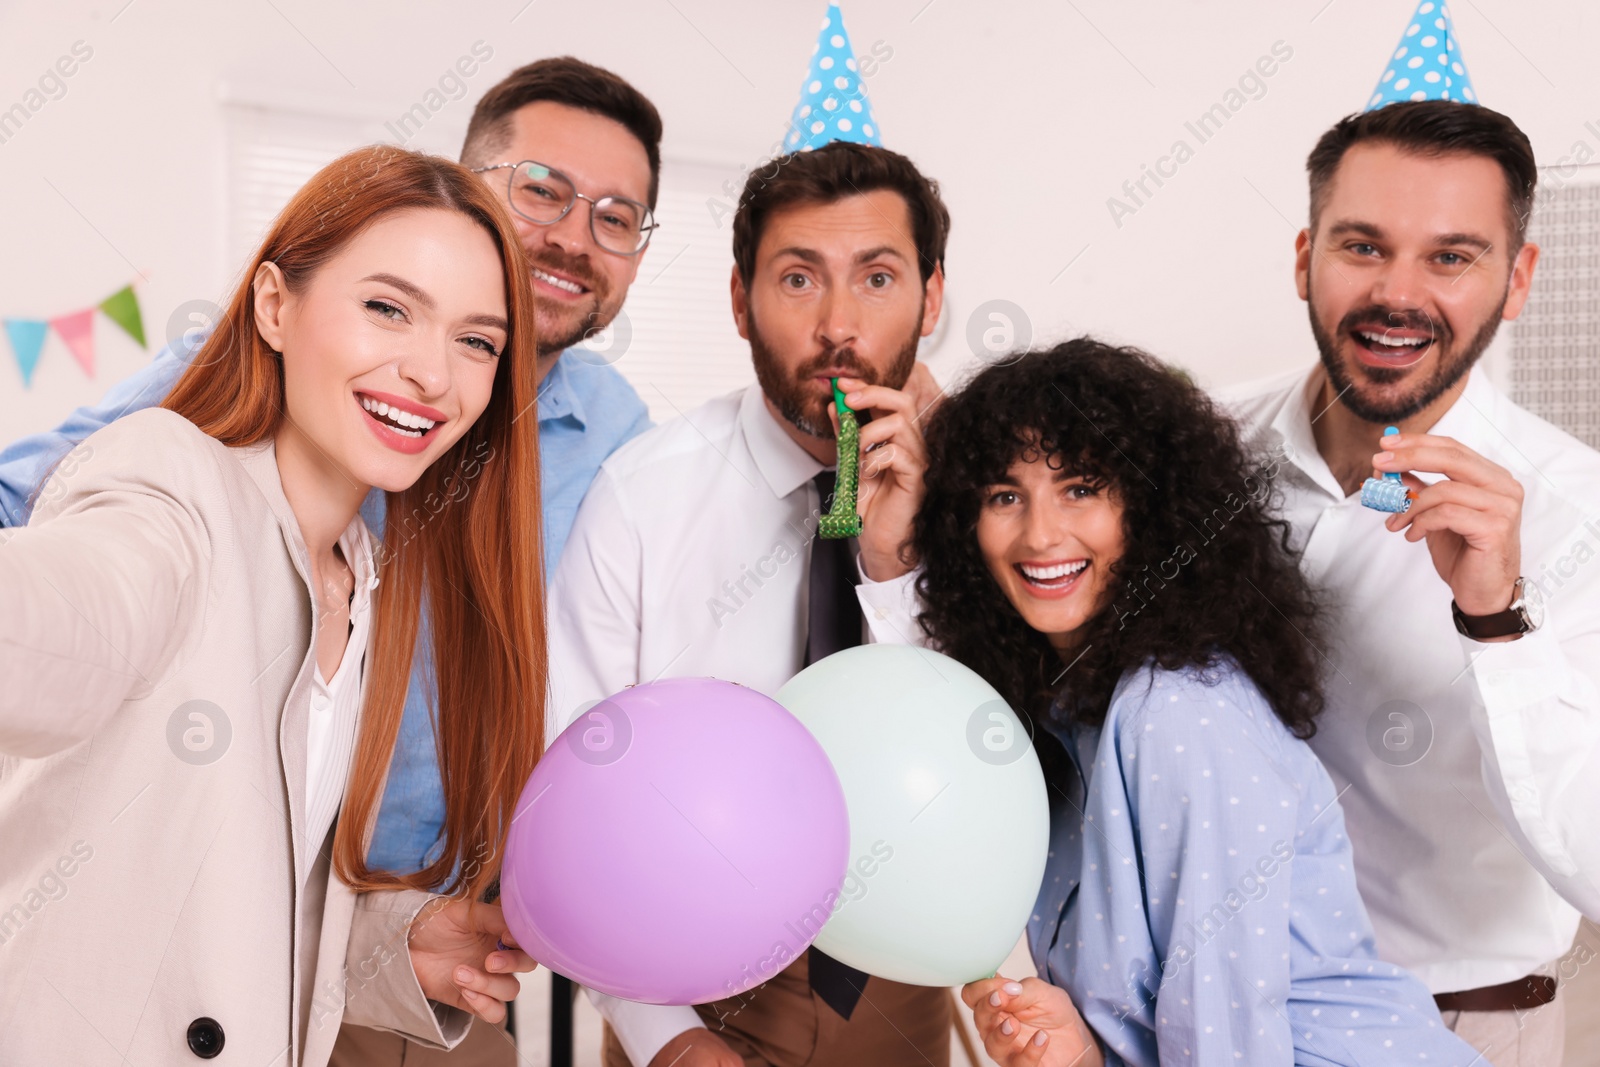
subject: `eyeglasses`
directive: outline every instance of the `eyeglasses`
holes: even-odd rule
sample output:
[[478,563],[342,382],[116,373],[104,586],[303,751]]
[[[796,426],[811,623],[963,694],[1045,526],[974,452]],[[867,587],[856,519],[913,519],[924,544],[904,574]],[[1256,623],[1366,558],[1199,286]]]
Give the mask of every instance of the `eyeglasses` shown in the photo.
[[577,192],[571,180],[562,173],[535,161],[526,160],[516,163],[502,163],[473,169],[473,174],[508,169],[507,196],[509,205],[516,214],[539,225],[551,225],[565,217],[579,198],[590,204],[590,231],[597,245],[606,251],[625,256],[636,255],[644,250],[658,225],[651,210],[643,204],[619,196],[607,196],[595,199]]

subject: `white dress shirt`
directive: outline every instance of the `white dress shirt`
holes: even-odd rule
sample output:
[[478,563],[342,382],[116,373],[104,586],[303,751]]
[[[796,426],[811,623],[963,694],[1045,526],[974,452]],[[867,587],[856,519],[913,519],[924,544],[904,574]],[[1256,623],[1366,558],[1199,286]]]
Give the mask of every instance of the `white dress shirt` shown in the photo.
[[[1452,623],[1450,589],[1435,570],[1426,545],[1385,529],[1383,516],[1345,494],[1318,451],[1311,427],[1324,374],[1320,366],[1235,391],[1229,397],[1250,445],[1271,469],[1306,572],[1328,604],[1325,658],[1327,707],[1311,744],[1340,786],[1362,896],[1371,914],[1381,956],[1415,972],[1436,993],[1500,984],[1539,970],[1571,947],[1581,911],[1600,918],[1600,561],[1600,454],[1509,401],[1481,372],[1474,370],[1461,397],[1428,433],[1450,437],[1511,472],[1524,488],[1521,573],[1542,587],[1548,604],[1542,628],[1508,643],[1482,643],[1460,636]],[[1417,474],[1431,485],[1440,475]]]
[[[758,385],[714,400],[627,443],[606,461],[583,501],[549,594],[552,686],[549,722],[551,740],[584,706],[636,683],[667,677],[716,677],[772,694],[802,668],[807,636],[810,547],[821,505],[811,479],[824,468],[789,437],[766,406]],[[635,1065],[646,1065],[672,1036],[702,1025],[693,1008],[639,1004],[588,991]],[[910,638],[892,628],[908,624],[914,575],[857,587],[870,638],[903,643]]]
[[346,787],[361,708],[365,652],[369,633],[371,597],[378,580],[364,521],[357,517],[337,542],[355,578],[350,604],[350,630],[343,656],[331,680],[324,680],[320,665],[315,666],[307,734],[306,793],[307,840],[321,845],[341,806]]

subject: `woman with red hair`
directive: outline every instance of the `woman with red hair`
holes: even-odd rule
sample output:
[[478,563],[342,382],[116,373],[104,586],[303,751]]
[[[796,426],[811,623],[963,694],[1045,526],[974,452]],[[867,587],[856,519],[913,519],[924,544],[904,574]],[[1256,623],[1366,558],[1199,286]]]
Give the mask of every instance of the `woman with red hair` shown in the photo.
[[[326,1064],[342,1020],[453,1048],[475,1015],[495,1023],[532,961],[511,942],[497,905],[479,903],[497,876],[504,835],[542,744],[545,665],[536,420],[519,418],[536,402],[534,311],[519,239],[493,190],[454,162],[376,146],[347,154],[314,176],[277,218],[215,331],[162,407],[132,414],[95,433],[52,474],[29,524],[0,549],[0,842],[0,1063],[169,1063],[220,1055],[259,1064]],[[439,752],[448,808],[441,854],[433,866],[404,879],[367,866],[365,851],[394,746],[424,599],[433,633]],[[386,539],[375,544],[357,511],[372,487],[387,491]]]

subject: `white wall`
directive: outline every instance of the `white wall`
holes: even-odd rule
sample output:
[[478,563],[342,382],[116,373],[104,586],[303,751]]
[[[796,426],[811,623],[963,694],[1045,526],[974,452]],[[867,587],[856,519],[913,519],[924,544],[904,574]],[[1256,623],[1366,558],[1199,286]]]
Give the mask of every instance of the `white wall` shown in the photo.
[[[1290,275],[1292,238],[1306,211],[1303,158],[1322,129],[1365,102],[1414,5],[1412,0],[1150,0],[845,0],[845,17],[857,50],[893,49],[867,86],[887,141],[941,181],[955,221],[948,257],[950,317],[934,353],[935,371],[948,379],[973,360],[965,339],[969,317],[982,302],[1004,298],[1023,308],[1037,340],[1086,330],[1147,347],[1218,385],[1312,360],[1314,352]],[[481,39],[494,57],[424,129],[418,145],[454,154],[473,99],[518,63],[567,51],[622,72],[658,103],[666,122],[665,154],[717,198],[721,181],[766,156],[795,102],[824,0],[506,0],[494,3],[142,0],[0,3],[0,112],[11,107],[80,39],[94,53],[0,150],[0,316],[49,317],[92,303],[136,277],[152,349],[144,352],[104,320],[97,322],[98,375],[88,379],[52,335],[29,391],[0,339],[0,442],[48,427],[147,360],[167,337],[169,316],[192,300],[221,300],[243,260],[226,216],[224,101],[261,103],[371,121],[397,118]],[[1600,72],[1598,15],[1581,0],[1459,0],[1454,14],[1466,61],[1483,101],[1512,115],[1530,135],[1542,165],[1559,162],[1580,141],[1600,150]],[[1184,129],[1280,39],[1294,53],[1211,141],[1199,145]],[[1105,202],[1185,136],[1196,153],[1136,214],[1114,225]]]
[[[1311,360],[1314,351],[1290,277],[1292,238],[1305,213],[1303,158],[1324,127],[1365,102],[1413,7],[1412,0],[1238,0],[1225,4],[1162,0],[1138,5],[1099,0],[847,0],[844,14],[858,53],[880,42],[894,53],[866,83],[886,139],[941,181],[955,221],[949,252],[950,314],[932,359],[944,379],[968,363],[967,320],[982,302],[1002,298],[1022,307],[1037,340],[1086,330],[1148,347],[1217,385]],[[46,317],[84,306],[137,278],[152,349],[145,353],[103,319],[97,323],[99,373],[89,380],[52,335],[29,391],[0,340],[0,441],[48,426],[141,364],[163,342],[172,312],[191,299],[221,299],[239,266],[226,227],[224,99],[259,101],[343,115],[397,117],[480,39],[494,57],[421,133],[421,146],[453,153],[473,98],[519,62],[568,51],[620,71],[656,101],[666,121],[666,157],[729,167],[765,157],[795,103],[823,0],[611,0],[474,3],[146,0],[9,5],[0,20],[0,111],[23,99],[41,74],[81,39],[94,54],[0,149],[0,315]],[[1580,140],[1600,148],[1600,73],[1594,10],[1577,0],[1464,0],[1454,12],[1464,56],[1483,100],[1513,115],[1530,134],[1542,164],[1556,163]],[[1211,141],[1201,145],[1185,128],[1279,40],[1294,53]],[[1184,136],[1196,152],[1137,213],[1114,225],[1106,201]]]

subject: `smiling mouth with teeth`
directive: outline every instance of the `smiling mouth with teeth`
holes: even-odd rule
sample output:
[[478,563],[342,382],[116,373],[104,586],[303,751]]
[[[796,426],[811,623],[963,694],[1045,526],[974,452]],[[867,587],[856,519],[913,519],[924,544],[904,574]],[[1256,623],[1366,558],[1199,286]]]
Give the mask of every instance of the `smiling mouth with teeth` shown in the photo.
[[1070,585],[1073,581],[1089,564],[1085,559],[1045,566],[1023,563],[1014,564],[1015,568],[1025,581],[1032,585],[1047,589],[1060,589]]
[[1390,357],[1419,355],[1433,343],[1435,337],[1410,337],[1396,336],[1392,331],[1354,330],[1351,335],[1361,346],[1376,354]]
[[587,288],[577,283],[556,276],[538,268],[531,268],[533,276],[549,285],[575,295],[581,295],[588,292]]
[[411,413],[361,394],[359,398],[362,407],[377,420],[396,433],[408,437],[420,438],[433,429],[438,423],[433,420]]

